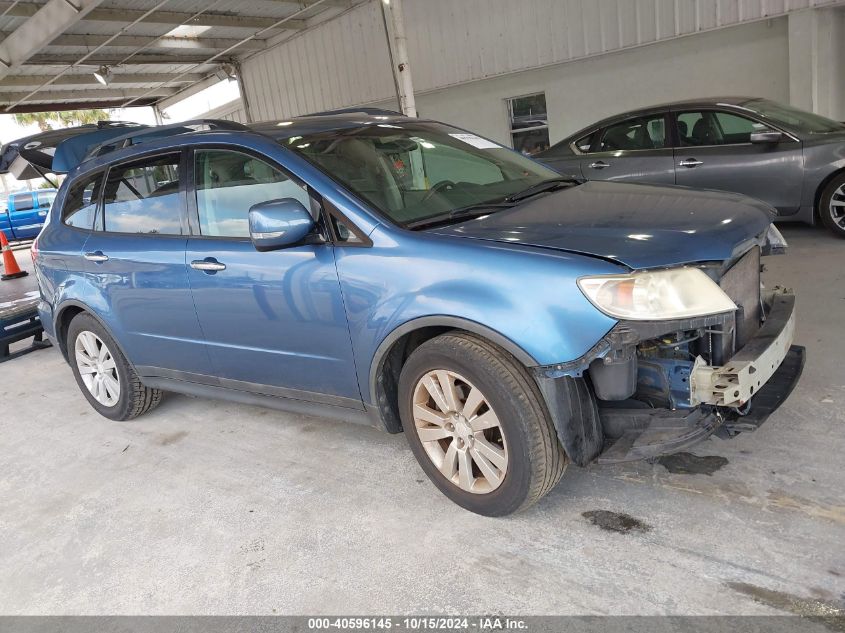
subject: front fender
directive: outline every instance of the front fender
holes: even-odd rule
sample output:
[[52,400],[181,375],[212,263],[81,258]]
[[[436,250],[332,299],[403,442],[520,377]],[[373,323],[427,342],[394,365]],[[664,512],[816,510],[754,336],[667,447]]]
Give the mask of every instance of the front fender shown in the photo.
[[380,358],[398,338],[419,327],[437,326],[456,327],[475,332],[506,348],[527,366],[554,364],[576,359],[596,344],[617,322],[594,308],[577,288],[576,279],[585,274],[611,274],[625,268],[603,260],[546,249],[507,245],[486,241],[378,228],[372,233],[372,248],[336,248],[337,264],[355,357],[361,394],[372,394],[372,379]]

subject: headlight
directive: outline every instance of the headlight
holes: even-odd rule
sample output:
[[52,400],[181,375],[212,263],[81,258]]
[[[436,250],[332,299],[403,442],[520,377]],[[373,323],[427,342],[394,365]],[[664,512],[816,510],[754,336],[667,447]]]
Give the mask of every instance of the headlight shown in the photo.
[[577,282],[580,289],[599,310],[615,318],[634,320],[660,320],[686,318],[736,310],[736,306],[720,287],[703,272],[695,268],[679,268],[665,270],[616,275],[581,277]]
[[770,224],[766,236],[766,242],[763,248],[762,255],[770,255],[785,254],[787,250],[788,245],[784,237],[774,224]]

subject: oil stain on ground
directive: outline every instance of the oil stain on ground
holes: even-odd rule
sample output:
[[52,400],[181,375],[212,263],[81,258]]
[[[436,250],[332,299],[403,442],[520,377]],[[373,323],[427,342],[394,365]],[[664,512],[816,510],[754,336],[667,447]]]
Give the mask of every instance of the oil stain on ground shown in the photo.
[[674,454],[660,457],[656,461],[671,473],[676,474],[702,474],[710,476],[730,462],[726,458],[719,456],[697,456],[691,453],[684,452]]
[[639,532],[643,533],[651,530],[651,526],[627,514],[614,512],[605,510],[592,510],[582,513],[582,516],[587,519],[594,525],[604,530],[619,533]]
[[838,633],[845,633],[845,608],[828,601],[810,599],[741,582],[727,582],[727,586],[761,604],[820,622],[827,628]]
[[166,434],[160,434],[156,439],[157,443],[162,446],[166,446],[174,444],[182,440],[188,435],[188,431],[179,431],[174,433]]

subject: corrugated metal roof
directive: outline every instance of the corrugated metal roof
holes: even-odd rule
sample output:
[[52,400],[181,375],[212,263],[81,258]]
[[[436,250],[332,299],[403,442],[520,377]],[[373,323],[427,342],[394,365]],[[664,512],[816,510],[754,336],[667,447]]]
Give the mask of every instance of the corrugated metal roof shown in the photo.
[[[102,63],[114,65],[112,72],[115,77],[128,73],[134,75],[161,75],[163,81],[187,72],[191,81],[211,75],[219,64],[247,53],[249,49],[236,48],[208,64],[200,64],[224,49],[262,29],[258,26],[228,25],[212,25],[197,34],[201,44],[179,49],[166,47],[151,40],[163,36],[195,14],[202,12],[201,20],[209,16],[230,16],[238,20],[255,18],[262,24],[295,15],[290,24],[300,27],[331,18],[359,0],[326,0],[318,6],[305,8],[307,2],[276,0],[242,0],[235,5],[229,0],[170,0],[156,10],[168,23],[143,21],[126,28],[140,13],[155,8],[161,0],[104,0],[89,15],[94,19],[83,19],[68,26],[62,34],[28,58],[27,62],[0,74],[0,106],[33,89],[16,81],[3,83],[2,76],[19,77],[42,77],[44,81],[59,73],[91,76],[92,69]],[[54,97],[66,93],[74,103],[89,99],[98,99],[117,90],[153,89],[160,85],[162,81],[121,82],[117,85],[83,84],[68,82],[57,82],[44,89]],[[0,14],[11,7],[10,13],[0,18],[0,41],[25,23],[28,18],[16,12],[30,13],[48,0],[24,0],[16,6],[11,6],[12,0],[0,0]],[[101,49],[81,66],[68,71],[68,66],[95,49],[107,37],[120,33],[125,28],[125,36],[147,38],[123,45],[118,41]],[[294,29],[277,28],[262,34],[262,39],[294,34]],[[90,43],[67,36],[95,36]],[[39,95],[26,98],[27,103],[44,102]],[[181,79],[173,86],[184,87],[186,82]],[[119,66],[115,64],[131,57],[127,64]],[[51,105],[61,107],[63,101],[54,101]],[[126,21],[120,21],[120,11],[126,15]]]

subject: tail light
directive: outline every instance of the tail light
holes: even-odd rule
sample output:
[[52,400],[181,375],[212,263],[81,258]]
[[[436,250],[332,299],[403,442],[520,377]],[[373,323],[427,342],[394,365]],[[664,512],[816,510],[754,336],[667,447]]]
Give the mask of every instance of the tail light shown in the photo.
[[30,252],[33,263],[35,265],[37,257],[39,253],[38,248],[38,238],[36,237],[31,245]]

